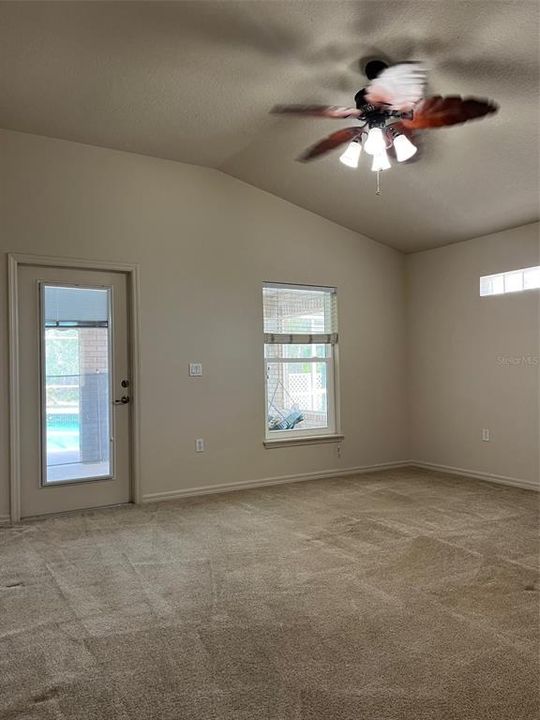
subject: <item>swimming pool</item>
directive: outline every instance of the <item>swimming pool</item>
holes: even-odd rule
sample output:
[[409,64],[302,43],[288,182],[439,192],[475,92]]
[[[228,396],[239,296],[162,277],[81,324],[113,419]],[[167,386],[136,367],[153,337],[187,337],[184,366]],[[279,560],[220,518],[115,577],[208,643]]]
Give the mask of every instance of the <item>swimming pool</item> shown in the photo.
[[47,453],[54,452],[79,451],[80,443],[80,430],[79,417],[78,413],[48,413],[46,429],[47,437]]

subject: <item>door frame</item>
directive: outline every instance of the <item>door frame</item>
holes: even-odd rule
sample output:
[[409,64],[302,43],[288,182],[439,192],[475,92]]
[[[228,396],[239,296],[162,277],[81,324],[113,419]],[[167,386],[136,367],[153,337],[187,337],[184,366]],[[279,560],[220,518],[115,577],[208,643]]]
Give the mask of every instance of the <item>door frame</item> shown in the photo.
[[20,522],[21,516],[20,438],[20,393],[19,346],[18,270],[20,266],[36,266],[80,270],[90,270],[121,273],[127,276],[128,302],[128,321],[129,343],[128,354],[131,367],[131,380],[133,392],[131,407],[130,440],[130,501],[138,505],[141,501],[140,451],[140,422],[141,416],[140,397],[140,352],[139,348],[140,332],[140,299],[139,264],[14,253],[8,253],[8,307],[9,317],[8,330],[9,352],[9,404],[10,518],[12,523]]

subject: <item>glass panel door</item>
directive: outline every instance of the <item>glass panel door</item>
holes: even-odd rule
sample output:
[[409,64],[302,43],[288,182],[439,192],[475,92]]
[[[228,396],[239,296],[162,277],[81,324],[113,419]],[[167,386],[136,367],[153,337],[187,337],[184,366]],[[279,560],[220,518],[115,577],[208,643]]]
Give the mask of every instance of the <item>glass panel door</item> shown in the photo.
[[64,286],[41,283],[42,358],[41,417],[42,433],[42,484],[46,485],[109,478],[113,475],[111,451],[111,344],[110,340],[111,318],[111,288],[96,287]]

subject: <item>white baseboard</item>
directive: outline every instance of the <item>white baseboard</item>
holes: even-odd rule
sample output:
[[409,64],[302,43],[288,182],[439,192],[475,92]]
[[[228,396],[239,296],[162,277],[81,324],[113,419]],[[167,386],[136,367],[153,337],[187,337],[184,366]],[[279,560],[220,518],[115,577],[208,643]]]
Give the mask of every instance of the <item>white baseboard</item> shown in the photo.
[[334,469],[293,475],[272,477],[253,481],[244,481],[168,491],[143,494],[141,502],[146,503],[195,496],[220,493],[241,490],[319,479],[328,479],[348,476],[409,466],[410,461],[396,461],[386,463],[342,469]]
[[[334,469],[293,475],[272,477],[253,481],[244,481],[161,492],[143,494],[141,502],[146,503],[175,499],[179,498],[222,493],[234,491],[320,479],[329,479],[350,476],[372,472],[409,467],[428,470],[481,480],[514,487],[536,491],[540,491],[540,483],[535,483],[531,481],[483,472],[414,460],[404,460],[343,469]],[[10,515],[0,515],[0,526],[10,524]]]
[[487,481],[489,482],[531,490],[540,491],[540,484],[531,481],[479,471],[474,471],[462,468],[431,463],[421,461],[411,460],[408,464],[412,467],[429,470]]

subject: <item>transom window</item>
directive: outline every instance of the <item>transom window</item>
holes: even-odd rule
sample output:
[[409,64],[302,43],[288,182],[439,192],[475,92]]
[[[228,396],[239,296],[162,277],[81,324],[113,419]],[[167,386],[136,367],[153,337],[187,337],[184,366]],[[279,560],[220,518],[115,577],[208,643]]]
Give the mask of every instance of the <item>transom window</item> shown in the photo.
[[307,437],[336,433],[335,388],[335,350],[338,339],[337,328],[337,308],[335,288],[266,283],[263,288],[265,368],[266,372],[266,439],[283,439],[287,437]]
[[540,266],[536,266],[527,268],[480,277],[480,296],[496,295],[540,288]]

